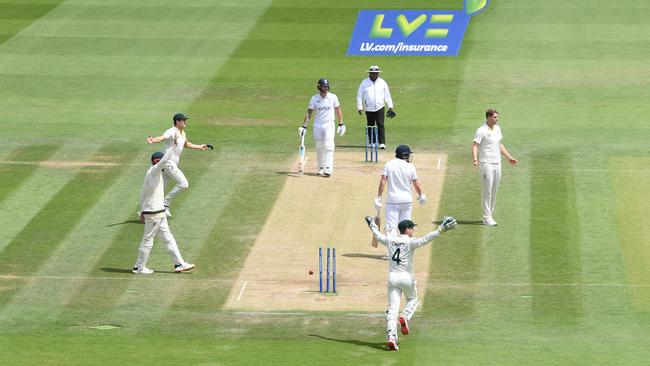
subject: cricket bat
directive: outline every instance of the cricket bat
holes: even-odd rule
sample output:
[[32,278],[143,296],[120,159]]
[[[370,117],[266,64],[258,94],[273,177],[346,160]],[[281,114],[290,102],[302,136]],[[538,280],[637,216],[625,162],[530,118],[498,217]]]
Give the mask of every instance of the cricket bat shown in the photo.
[[[381,210],[377,210],[377,214],[375,217],[375,222],[377,225],[378,229],[380,229],[381,222],[380,215]],[[378,248],[378,241],[374,234],[372,236],[371,245],[376,248],[377,246]]]
[[305,165],[307,160],[307,158],[305,154],[305,147],[304,143],[305,135],[304,130],[301,136],[301,141],[299,149],[298,162],[298,172],[301,176],[304,172]]

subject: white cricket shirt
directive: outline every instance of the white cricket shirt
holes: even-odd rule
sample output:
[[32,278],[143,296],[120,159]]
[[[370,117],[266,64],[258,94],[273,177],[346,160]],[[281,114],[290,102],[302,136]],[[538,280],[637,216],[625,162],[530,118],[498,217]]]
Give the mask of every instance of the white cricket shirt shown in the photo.
[[402,159],[395,158],[386,163],[383,170],[382,175],[387,177],[387,203],[408,203],[413,201],[412,186],[412,182],[418,179],[415,167],[414,165]]
[[396,237],[392,237],[381,234],[375,227],[370,228],[378,241],[387,247],[389,266],[389,272],[402,272],[413,273],[414,250],[429,243],[436,237],[440,235],[440,231],[438,230],[433,231],[420,238],[412,238],[406,235],[401,234]]
[[[171,127],[163,133],[163,136],[166,137],[165,144],[166,148],[165,155],[170,154],[170,161],[179,164],[180,156],[183,150],[186,140],[186,136],[185,132],[180,130],[176,127]],[[174,148],[174,140],[176,140],[176,148]]]
[[477,129],[477,130],[473,141],[478,144],[478,158],[479,162],[484,163],[498,164],[501,162],[500,145],[503,137],[499,126],[495,124],[491,130],[486,123]]
[[[150,167],[145,176],[141,193],[141,210],[152,212],[164,210],[164,183],[162,176],[162,170],[173,154],[165,153],[162,159],[157,164]],[[157,218],[162,217],[165,215],[164,211],[162,213],[150,215],[149,218]]]
[[357,102],[357,110],[363,109],[366,111],[374,112],[379,110],[385,106],[385,103],[389,108],[393,108],[393,103],[387,83],[382,78],[378,77],[374,82],[368,77],[362,81],[358,89]]
[[314,111],[314,125],[321,125],[330,123],[334,123],[335,119],[335,108],[339,107],[339,101],[338,97],[334,94],[328,92],[324,98],[319,93],[313,96],[309,101],[308,108]]

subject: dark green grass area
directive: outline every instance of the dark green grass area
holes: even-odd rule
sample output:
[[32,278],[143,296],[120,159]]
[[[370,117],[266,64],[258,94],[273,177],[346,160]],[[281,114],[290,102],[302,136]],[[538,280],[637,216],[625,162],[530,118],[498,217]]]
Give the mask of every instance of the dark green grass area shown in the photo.
[[[345,57],[347,46],[359,9],[461,9],[462,1],[359,1],[323,3],[290,0],[210,1],[170,4],[113,0],[105,3],[77,1],[56,9],[57,1],[1,2],[0,49],[0,101],[17,123],[5,133],[12,146],[3,151],[3,160],[14,162],[1,165],[0,203],[18,207],[30,197],[14,197],[24,183],[50,177],[34,164],[48,159],[62,140],[77,147],[71,157],[56,149],[57,157],[117,162],[117,166],[80,168],[68,181],[60,176],[61,189],[32,193],[42,205],[24,208],[35,211],[14,236],[6,228],[0,237],[0,356],[6,365],[173,364],[258,365],[432,365],[646,365],[648,360],[647,259],[644,180],[647,176],[647,105],[650,75],[647,46],[649,5],[636,1],[492,1],[488,9],[471,20],[459,58]],[[334,312],[251,313],[221,309],[281,189],[299,142],[297,131],[319,78],[327,77],[341,102],[348,133],[336,140],[337,149],[362,152],[364,117],[356,115],[356,90],[371,64],[379,64],[392,92],[398,117],[387,121],[388,156],[400,142],[412,146],[417,166],[417,152],[427,151],[449,154],[438,218],[416,218],[419,234],[434,227],[442,215],[454,215],[459,222],[458,228],[434,240],[427,287],[418,289],[424,303],[411,323],[413,334],[401,337],[400,352],[384,351],[384,314]],[[187,260],[198,264],[194,273],[172,274],[169,258],[157,239],[150,260],[157,273],[146,279],[129,273],[143,232],[134,215],[146,162],[133,160],[163,147],[144,144],[146,134],[157,135],[170,126],[170,116],[181,110],[191,116],[187,134],[192,142],[216,145],[212,152],[184,152],[181,164],[191,188],[176,200],[170,225]],[[504,164],[493,229],[480,225],[480,180],[471,162],[470,143],[489,106],[499,109],[505,145],[520,162],[515,168]],[[104,206],[125,213],[92,227],[80,225],[98,214],[95,203],[118,184],[134,193],[130,199]],[[60,252],[60,248],[86,249],[70,240],[107,243],[93,254]],[[323,225],[336,226],[336,219],[362,221],[346,216],[322,218]],[[51,284],[52,300],[31,294]],[[367,189],[369,211],[376,186]],[[93,329],[108,324],[115,329]],[[67,265],[52,269],[53,262]]]

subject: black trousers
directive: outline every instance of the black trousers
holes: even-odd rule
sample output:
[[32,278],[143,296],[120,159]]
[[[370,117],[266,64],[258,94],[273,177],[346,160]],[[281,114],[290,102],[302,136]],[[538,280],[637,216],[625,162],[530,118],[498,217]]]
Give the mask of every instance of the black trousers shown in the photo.
[[379,142],[375,141],[373,136],[369,136],[370,142],[373,143],[385,144],[385,128],[384,124],[385,116],[384,107],[379,110],[374,112],[366,111],[367,122],[367,126],[378,126],[378,136]]

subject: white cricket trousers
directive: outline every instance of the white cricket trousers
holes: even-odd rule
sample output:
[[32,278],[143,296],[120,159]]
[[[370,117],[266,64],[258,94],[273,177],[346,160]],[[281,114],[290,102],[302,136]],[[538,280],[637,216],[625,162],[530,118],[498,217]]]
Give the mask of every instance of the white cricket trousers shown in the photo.
[[313,131],[317,155],[318,168],[328,168],[333,172],[334,164],[334,157],[335,143],[334,139],[335,131],[334,123],[320,124],[314,124]]
[[385,203],[385,215],[386,219],[385,228],[385,233],[390,236],[396,236],[399,234],[398,229],[398,225],[400,221],[405,220],[410,220],[412,217],[412,202],[407,202],[403,203]]
[[165,196],[164,201],[164,205],[169,208],[170,202],[181,192],[185,190],[189,187],[189,183],[183,173],[178,167],[176,163],[168,160],[167,164],[163,170],[163,180],[166,186],[169,181],[175,182],[175,185],[169,193]]
[[156,218],[150,218],[149,215],[145,215],[144,234],[138,249],[138,256],[135,266],[142,268],[146,267],[149,255],[153,246],[154,238],[157,235],[163,242],[166,246],[167,251],[171,257],[175,265],[184,263],[183,259],[178,248],[174,237],[169,229],[166,216],[163,213],[162,217]]
[[417,281],[413,273],[403,272],[389,272],[388,277],[387,285],[388,301],[388,305],[386,313],[386,325],[387,339],[391,336],[398,338],[397,333],[397,324],[401,298],[403,292],[407,302],[402,312],[402,314],[409,322],[420,303],[417,292]]
[[492,218],[495,208],[497,193],[501,177],[501,164],[499,163],[494,164],[481,162],[479,165],[479,171],[481,183],[481,198],[483,213],[483,218],[486,219]]

